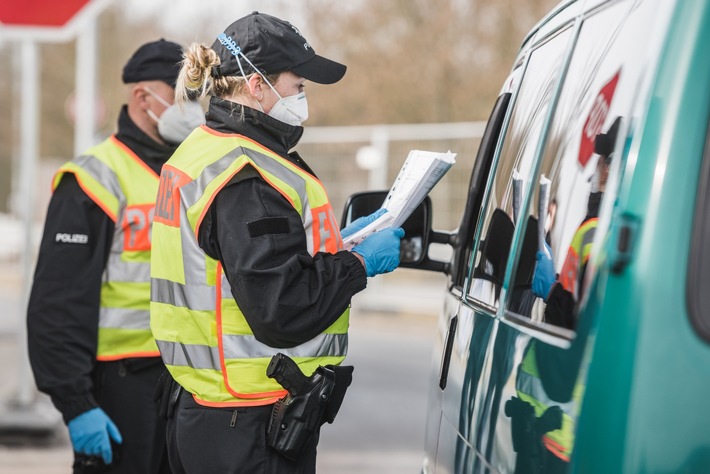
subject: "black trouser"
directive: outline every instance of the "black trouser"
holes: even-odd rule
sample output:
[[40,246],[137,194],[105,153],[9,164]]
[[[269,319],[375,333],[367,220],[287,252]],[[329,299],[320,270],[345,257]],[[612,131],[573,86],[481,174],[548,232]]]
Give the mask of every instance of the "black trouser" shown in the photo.
[[315,473],[318,434],[312,438],[297,462],[290,461],[266,446],[266,433],[271,416],[273,405],[250,407],[228,408],[215,408],[202,406],[196,403],[190,393],[183,390],[173,417],[168,422],[167,432],[170,463],[174,472],[192,474],[210,473],[231,474],[243,473],[254,474],[286,474],[293,473],[304,474]]
[[148,474],[171,473],[168,462],[166,444],[166,422],[157,416],[157,410],[153,397],[158,378],[165,369],[160,357],[98,362],[94,371],[94,395],[99,405],[114,422],[122,435],[123,441],[119,448],[120,452],[119,461],[109,472],[113,473]]

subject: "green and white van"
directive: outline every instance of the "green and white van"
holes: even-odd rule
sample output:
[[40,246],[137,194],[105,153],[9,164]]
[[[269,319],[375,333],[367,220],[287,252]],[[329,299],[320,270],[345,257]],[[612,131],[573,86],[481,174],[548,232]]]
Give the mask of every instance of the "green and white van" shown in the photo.
[[[710,0],[588,0],[562,2],[528,34],[493,110],[474,165],[464,214],[458,229],[448,232],[431,230],[432,203],[427,199],[405,227],[409,244],[421,242],[420,250],[403,259],[403,266],[447,273],[448,288],[439,322],[431,375],[423,473],[618,473],[710,473]],[[432,243],[447,244],[454,250],[450,261],[437,261],[427,252]],[[345,214],[351,218],[365,212],[369,196],[352,197]]]

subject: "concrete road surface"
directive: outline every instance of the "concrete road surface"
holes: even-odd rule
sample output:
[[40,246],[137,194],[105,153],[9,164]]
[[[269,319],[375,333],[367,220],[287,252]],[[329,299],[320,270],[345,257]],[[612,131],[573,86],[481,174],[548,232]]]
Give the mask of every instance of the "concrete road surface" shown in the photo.
[[350,352],[346,363],[354,365],[353,383],[349,389],[343,406],[334,424],[324,426],[319,449],[319,473],[340,473],[344,474],[367,473],[393,474],[420,473],[423,454],[426,400],[428,389],[427,380],[431,364],[436,318],[422,315],[355,314],[351,322]]

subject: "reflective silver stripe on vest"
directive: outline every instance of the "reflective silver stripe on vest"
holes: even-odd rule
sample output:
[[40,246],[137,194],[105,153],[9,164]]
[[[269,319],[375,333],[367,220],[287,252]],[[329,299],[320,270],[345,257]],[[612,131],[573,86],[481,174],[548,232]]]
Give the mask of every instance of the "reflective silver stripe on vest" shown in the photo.
[[100,310],[99,327],[104,328],[127,329],[131,329],[150,330],[150,319],[148,310],[141,310],[122,308],[116,308],[102,307]]
[[291,357],[331,357],[346,356],[348,345],[348,334],[329,334],[325,333],[318,336],[298,346],[287,349],[276,349],[260,342],[252,335],[227,335],[223,337],[223,345],[226,359],[264,358],[273,356],[277,352],[281,352]]
[[226,275],[222,272],[221,280],[222,284],[221,285],[221,295],[222,299],[229,299],[234,298],[234,297],[231,291],[231,286],[227,279]]
[[186,308],[197,311],[214,311],[216,306],[215,288],[205,285],[200,286],[192,285],[188,286],[175,282],[163,279],[151,278],[151,301],[155,302],[168,304],[173,306]]
[[305,232],[307,241],[307,247],[310,255],[314,255],[319,249],[314,248],[313,234],[312,229],[313,221],[310,203],[306,191],[306,181],[300,176],[275,160],[250,149],[245,149],[244,153],[256,163],[260,167],[272,174],[277,176],[295,190],[302,200],[301,205],[301,218]]
[[[233,335],[225,336],[223,340],[226,359],[270,358],[277,352],[281,352],[291,357],[341,357],[347,353],[348,338],[347,334],[322,334],[307,342],[291,349],[275,349],[257,341],[253,335]],[[205,345],[188,344],[160,340],[156,341],[165,364],[175,366],[187,366],[197,369],[208,369],[221,370],[218,348]]]
[[567,415],[576,420],[578,410],[578,403],[574,400],[564,403],[557,402],[552,400],[548,397],[540,379],[524,371],[520,371],[516,383],[516,390],[528,395],[547,407],[554,406],[559,406],[563,411]]
[[211,347],[204,345],[186,344],[161,340],[156,341],[165,365],[178,366],[187,366],[196,369],[211,369],[221,371],[219,352],[217,347]]
[[114,171],[107,165],[92,155],[81,155],[72,161],[90,174],[118,199],[120,204],[125,204],[125,198],[118,178]]
[[301,218],[306,234],[308,250],[311,255],[322,249],[315,249],[314,245],[312,228],[313,222],[310,203],[306,191],[306,181],[300,176],[272,157],[251,149],[239,146],[226,155],[205,168],[197,178],[181,187],[180,194],[186,208],[192,207],[202,196],[205,189],[218,176],[228,169],[239,156],[246,155],[260,168],[278,177],[296,191],[301,199]]
[[205,167],[201,173],[193,180],[180,187],[180,198],[185,203],[185,207],[189,208],[198,202],[203,192],[214,179],[229,168],[236,159],[243,154],[240,146],[213,163]]
[[181,187],[180,192],[187,208],[193,206],[201,197],[208,184],[231,166],[234,161],[241,155],[246,155],[259,167],[280,178],[296,191],[301,198],[307,200],[302,203],[303,218],[310,217],[310,207],[307,199],[305,180],[297,174],[278,162],[273,158],[248,148],[239,147],[205,168],[197,178]]
[[[313,256],[317,252],[321,250],[326,250],[323,248],[315,248],[315,245],[313,233],[313,218],[310,206],[307,206],[302,215],[302,219],[307,241],[307,247],[309,254]],[[323,247],[326,240],[323,238],[321,238],[321,247]],[[326,233],[322,232],[322,236]],[[319,231],[323,231],[320,228]]]
[[[185,270],[185,283],[190,287],[196,287],[200,288],[205,285],[206,263],[205,254],[199,246],[195,238],[189,225],[184,225],[180,227],[183,267]],[[182,222],[187,222],[187,216],[183,207],[181,205],[181,216]],[[186,269],[193,269],[197,270],[195,273]]]
[[127,262],[121,259],[121,255],[111,252],[109,256],[104,276],[105,281],[120,282],[150,282],[150,262]]

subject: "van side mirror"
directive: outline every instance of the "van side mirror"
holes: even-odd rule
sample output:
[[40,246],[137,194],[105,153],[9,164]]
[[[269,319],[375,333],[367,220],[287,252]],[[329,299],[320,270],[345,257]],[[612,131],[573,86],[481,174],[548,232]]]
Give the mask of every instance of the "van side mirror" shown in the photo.
[[[400,267],[421,269],[448,273],[449,264],[430,260],[428,256],[428,250],[431,242],[444,243],[450,243],[451,235],[432,231],[432,207],[431,200],[428,195],[412,213],[402,226],[406,234],[401,242],[400,261]],[[347,200],[341,221],[341,228],[345,227],[357,218],[371,214],[381,207],[389,191],[368,191],[351,195]]]

